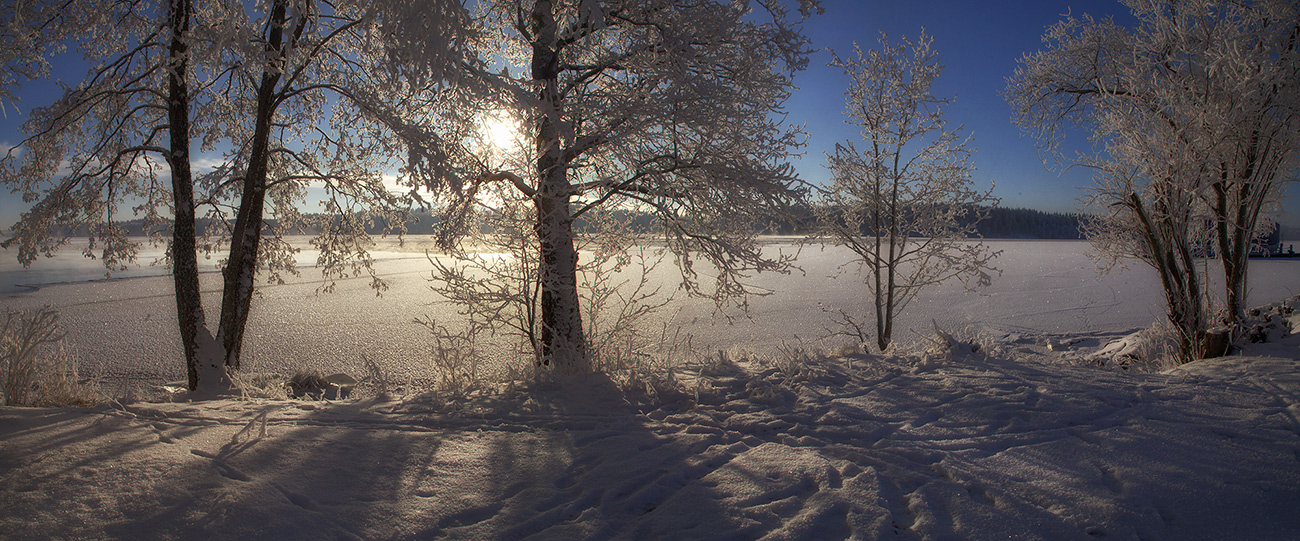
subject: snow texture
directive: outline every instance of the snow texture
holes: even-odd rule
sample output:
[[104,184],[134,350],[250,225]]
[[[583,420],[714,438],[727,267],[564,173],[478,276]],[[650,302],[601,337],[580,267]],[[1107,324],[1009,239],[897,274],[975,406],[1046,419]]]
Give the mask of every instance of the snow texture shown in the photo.
[[963,538],[1279,539],[1300,530],[1300,341],[1295,335],[1249,348],[1244,355],[1201,361],[1163,374],[1145,375],[971,354],[941,360],[860,356],[823,359],[789,371],[715,359],[684,384],[685,393],[631,402],[600,376],[565,386],[510,389],[457,401],[426,395],[402,400],[325,402],[227,399],[200,403],[114,403],[91,410],[0,408],[0,530],[10,539],[93,537],[154,538],[697,538],[720,539]]

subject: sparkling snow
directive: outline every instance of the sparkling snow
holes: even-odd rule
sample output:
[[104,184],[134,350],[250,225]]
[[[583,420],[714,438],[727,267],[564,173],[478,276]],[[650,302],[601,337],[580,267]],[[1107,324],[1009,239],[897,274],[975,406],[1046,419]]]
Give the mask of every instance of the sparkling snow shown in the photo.
[[0,529],[10,538],[81,537],[170,538],[708,538],[832,539],[837,538],[1019,538],[1280,539],[1300,529],[1300,335],[1243,356],[1203,361],[1166,374],[1141,375],[974,356],[942,361],[857,356],[813,362],[794,374],[750,364],[712,363],[680,393],[649,402],[629,402],[600,377],[565,387],[512,391],[458,401],[421,397],[327,403],[277,400],[228,400],[199,403],[105,405],[91,410],[0,408]]

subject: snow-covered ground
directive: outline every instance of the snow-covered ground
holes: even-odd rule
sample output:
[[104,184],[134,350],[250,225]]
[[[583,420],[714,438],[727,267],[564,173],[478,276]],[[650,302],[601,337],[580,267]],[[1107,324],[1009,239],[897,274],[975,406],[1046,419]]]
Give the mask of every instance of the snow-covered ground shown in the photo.
[[[811,346],[824,322],[819,306],[857,298],[852,281],[828,279],[836,254],[805,253],[806,275],[768,279],[785,287],[755,302],[751,319],[715,325],[711,305],[689,301],[670,316],[708,344],[668,382],[648,379],[641,387],[601,376],[566,384],[482,384],[464,397],[415,392],[331,402],[257,398],[174,403],[112,402],[90,409],[0,408],[0,538],[67,538],[680,538],[719,539],[956,538],[1285,539],[1300,528],[1300,334],[1158,374],[1134,374],[1086,362],[1111,339],[1152,323],[1160,307],[1144,268],[1097,278],[1079,243],[1004,243],[1003,276],[981,296],[943,290],[923,298],[903,329],[914,337],[933,336],[930,318],[960,337],[977,337],[983,348],[951,354],[791,356],[797,335]],[[316,296],[312,279],[264,288],[254,307],[252,352],[259,366],[356,367],[351,357],[366,353],[395,366],[417,364],[426,343],[410,319],[429,302],[417,260],[394,256],[382,265],[394,288],[377,299],[360,280],[340,284],[341,294]],[[82,362],[152,381],[181,374],[165,277],[65,285],[4,298],[7,308],[58,301]],[[1297,262],[1252,262],[1253,303],[1282,300],[1299,306]],[[739,355],[785,341],[787,356]],[[1300,329],[1300,311],[1274,317]]]
[[[411,321],[426,315],[453,325],[458,321],[454,306],[441,303],[428,286],[430,266],[417,239],[402,248],[387,243],[376,252],[378,272],[391,286],[380,298],[370,289],[368,276],[339,282],[336,293],[316,293],[322,284],[317,270],[308,267],[285,284],[260,285],[253,303],[245,346],[245,365],[253,370],[286,374],[301,370],[363,374],[363,357],[381,363],[395,379],[428,381],[437,377],[429,360],[431,341],[427,331]],[[1146,327],[1161,317],[1160,287],[1154,271],[1140,264],[1099,277],[1087,253],[1088,243],[1079,241],[990,241],[993,247],[1004,252],[995,264],[1004,271],[989,287],[967,295],[957,283],[924,292],[895,325],[895,339],[904,344],[932,334],[932,319],[947,330],[1001,340],[1040,343],[1085,334],[1100,342]],[[84,375],[105,377],[113,387],[156,384],[185,378],[170,281],[165,275],[45,286],[37,291],[0,294],[0,303],[7,308],[31,308],[50,303],[60,310],[72,352],[81,359]],[[667,323],[670,336],[691,337],[690,345],[703,354],[735,348],[763,353],[783,346],[816,345],[831,321],[823,309],[845,309],[865,315],[868,299],[856,269],[834,279],[847,254],[843,250],[806,247],[798,259],[803,271],[788,275],[761,274],[753,280],[773,293],[750,299],[750,311],[731,320],[718,316],[712,302],[681,295],[644,326],[658,332]],[[1249,303],[1255,306],[1300,295],[1300,259],[1251,260]],[[216,321],[220,302],[219,274],[203,274],[202,289],[210,323]],[[657,272],[667,291],[676,287],[675,270],[666,265]],[[41,260],[29,272],[39,272],[60,261]],[[769,249],[792,250],[790,242],[773,240]],[[299,261],[314,262],[315,254],[304,251]]]
[[563,386],[502,389],[454,401],[428,395],[335,402],[241,399],[194,403],[109,404],[88,410],[0,408],[0,536],[10,539],[83,538],[375,539],[380,538],[563,539],[596,538],[725,539],[949,538],[954,539],[1286,539],[1300,531],[1300,334],[1251,348],[1244,355],[1198,362],[1164,374],[1138,375],[1085,367],[1042,364],[997,355],[924,358],[838,357],[775,368],[752,362],[710,361],[684,376],[678,391],[628,399],[602,377]]

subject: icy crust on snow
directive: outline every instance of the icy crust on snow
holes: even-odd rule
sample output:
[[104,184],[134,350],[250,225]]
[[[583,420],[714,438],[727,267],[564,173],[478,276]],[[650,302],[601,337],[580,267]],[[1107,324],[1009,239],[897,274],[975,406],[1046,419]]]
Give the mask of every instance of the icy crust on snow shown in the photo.
[[0,529],[9,538],[79,537],[354,538],[646,538],[773,539],[890,538],[1284,538],[1300,530],[1300,340],[1293,335],[1242,356],[1201,361],[1164,374],[1137,375],[1077,366],[1044,365],[971,355],[943,361],[862,356],[822,360],[793,370],[717,361],[696,371],[680,393],[629,401],[605,378],[455,400],[426,395],[391,401],[309,402],[235,399],[198,403],[108,405],[92,411],[0,408]]

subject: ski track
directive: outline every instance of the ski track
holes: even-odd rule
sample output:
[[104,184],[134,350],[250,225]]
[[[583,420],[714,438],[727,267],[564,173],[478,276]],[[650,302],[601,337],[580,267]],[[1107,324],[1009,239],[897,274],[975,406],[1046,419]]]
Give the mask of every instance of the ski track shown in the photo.
[[[862,356],[821,361],[793,375],[758,366],[715,362],[681,395],[662,396],[649,407],[628,402],[605,380],[448,402],[424,396],[398,401],[323,402],[230,400],[201,404],[111,404],[89,411],[0,409],[0,528],[7,538],[81,537],[468,538],[703,538],[716,539],[949,538],[1285,538],[1300,529],[1300,361],[1290,358],[1221,359],[1217,369],[1195,364],[1166,374],[1144,375],[974,357],[946,363]],[[1294,337],[1286,352],[1300,349]]]

